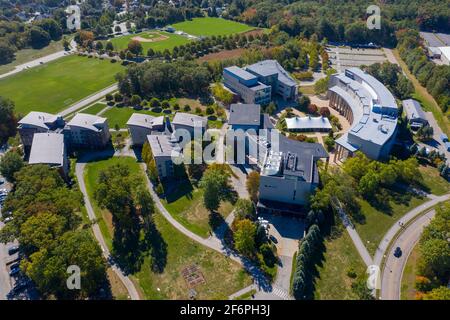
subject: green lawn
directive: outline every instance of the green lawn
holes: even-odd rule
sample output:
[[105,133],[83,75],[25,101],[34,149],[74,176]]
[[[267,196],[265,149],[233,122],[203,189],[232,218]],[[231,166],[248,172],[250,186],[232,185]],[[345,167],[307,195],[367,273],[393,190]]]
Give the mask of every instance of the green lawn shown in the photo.
[[172,25],[176,30],[180,30],[192,35],[201,36],[226,35],[240,33],[255,29],[255,28],[244,24],[233,21],[220,18],[208,17],[201,18],[194,18],[190,21],[186,21],[178,23]]
[[[165,207],[173,217],[191,231],[205,238],[209,237],[209,232],[212,230],[210,224],[210,213],[203,205],[203,190],[200,188],[192,188],[188,183],[180,184],[177,189],[169,194],[168,199],[162,200]],[[223,201],[218,211],[225,218],[230,214],[233,209],[232,203]]]
[[[139,271],[132,275],[132,279],[140,287],[142,295],[147,299],[188,299],[189,289],[181,273],[182,269],[194,265],[198,265],[206,283],[195,286],[199,299],[227,299],[229,295],[251,284],[251,278],[240,265],[230,259],[191,240],[179,232],[169,224],[161,214],[155,213],[154,220],[156,228],[151,234],[150,240],[154,252],[143,253],[143,263]],[[126,164],[133,172],[138,172],[142,169],[133,157],[115,157],[108,159],[90,163],[86,166],[85,179],[88,195],[92,199],[99,171],[111,165],[118,163]],[[95,201],[91,201],[102,233],[109,248],[111,249],[113,232],[111,214],[106,210],[100,210]],[[152,259],[158,259],[159,268],[153,268]],[[125,298],[124,293],[118,294],[118,298]],[[119,287],[117,291],[122,292]]]
[[367,201],[360,199],[358,201],[361,206],[361,213],[365,218],[365,224],[355,223],[355,227],[368,250],[371,255],[374,255],[379,244],[385,234],[394,223],[410,210],[427,201],[426,198],[411,197],[409,200],[401,203],[396,203],[390,199],[389,203],[391,207],[390,213],[385,212],[385,210],[376,208],[368,203]]
[[110,40],[116,50],[122,50],[128,48],[128,43],[135,37],[149,38],[147,35],[153,32],[157,32],[164,37],[169,37],[160,41],[150,42],[141,42],[143,48],[143,52],[145,55],[149,48],[151,48],[156,51],[163,51],[167,49],[171,51],[175,46],[183,45],[191,41],[186,37],[180,35],[159,31],[145,31],[145,32],[118,37]]
[[139,165],[133,157],[114,157],[109,159],[88,163],[86,166],[84,174],[84,178],[88,195],[91,201],[102,234],[109,249],[112,250],[113,227],[111,214],[108,210],[100,208],[94,198],[94,194],[97,183],[98,176],[100,171],[105,169],[110,166],[119,163],[127,165],[133,173],[137,173],[141,170]]
[[124,69],[120,64],[108,62],[110,60],[103,60],[72,55],[28,70],[0,80],[0,95],[12,99],[15,103],[17,112],[21,114],[26,114],[30,111],[42,111],[55,113],[63,110],[72,104],[86,97],[107,87],[115,82],[114,78],[115,74]]
[[8,64],[0,65],[0,75],[11,71],[17,66],[28,62],[37,59],[41,58],[47,55],[49,55],[64,49],[62,44],[62,40],[58,41],[53,41],[47,46],[41,49],[35,49],[29,48],[20,50],[15,53],[15,60]]
[[217,252],[207,248],[188,238],[175,229],[161,214],[157,213],[154,218],[156,227],[159,232],[157,239],[152,241],[161,243],[162,251],[166,251],[166,262],[165,267],[162,272],[156,272],[152,270],[149,257],[145,257],[141,270],[133,275],[133,280],[138,283],[146,299],[163,299],[167,300],[182,299],[187,300],[189,297],[189,288],[181,273],[184,268],[194,265],[198,266],[205,280],[204,284],[195,285],[194,289],[197,293],[197,299],[228,299],[229,295],[251,284],[251,278],[240,265],[228,258]]
[[79,112],[84,113],[95,115],[107,107],[107,105],[102,103],[97,103],[93,105]]
[[401,282],[401,300],[415,300],[415,292],[416,294],[415,286],[415,282],[417,271],[417,264],[419,256],[419,247],[420,246],[416,245],[408,258],[407,262],[403,271]]
[[441,176],[436,168],[429,166],[421,166],[419,167],[422,177],[423,184],[427,192],[437,195],[444,195],[450,191],[450,183]]
[[[105,117],[108,119],[108,123],[110,128],[115,128],[116,124],[121,128],[126,128],[126,124],[129,119],[133,113],[142,113],[147,114],[153,116],[160,116],[165,114],[163,113],[156,113],[149,110],[135,110],[129,107],[112,107],[112,108],[103,113],[101,117]],[[173,115],[169,115],[169,118],[172,118]]]
[[318,267],[319,277],[316,283],[315,294],[315,299],[320,300],[354,300],[359,298],[351,289],[351,285],[353,281],[346,273],[351,269],[360,277],[365,274],[366,268],[347,232],[344,230],[339,236],[333,239],[326,239],[325,244],[326,250],[324,254],[324,258],[323,265]]

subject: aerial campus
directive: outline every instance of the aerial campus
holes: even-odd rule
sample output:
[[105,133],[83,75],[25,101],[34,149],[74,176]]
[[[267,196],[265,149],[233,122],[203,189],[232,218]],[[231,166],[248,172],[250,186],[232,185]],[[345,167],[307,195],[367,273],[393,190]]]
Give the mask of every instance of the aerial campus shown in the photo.
[[[370,28],[366,1],[269,1],[174,1],[88,1],[77,4],[80,14],[68,3],[57,4],[29,0],[0,5],[0,300],[327,300],[450,300],[450,247],[448,242],[450,211],[450,12],[444,2],[397,0],[382,5],[381,28]],[[422,18],[435,15],[433,21]]]

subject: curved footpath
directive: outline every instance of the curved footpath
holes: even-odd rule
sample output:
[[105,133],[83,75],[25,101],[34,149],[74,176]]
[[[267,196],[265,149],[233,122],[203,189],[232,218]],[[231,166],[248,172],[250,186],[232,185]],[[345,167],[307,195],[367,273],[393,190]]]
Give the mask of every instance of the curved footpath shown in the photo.
[[[99,227],[96,221],[96,217],[92,205],[88,196],[83,174],[87,162],[101,156],[106,154],[103,153],[96,153],[78,160],[76,164],[76,175],[78,182],[79,187],[84,199],[85,205],[89,218],[93,222],[92,227],[94,235],[98,242],[102,250],[103,254],[105,258],[108,262],[113,261],[110,253]],[[140,300],[139,294],[134,284],[129,277],[124,274],[121,269],[116,266],[115,263],[109,263],[111,268],[122,282],[126,288],[129,294],[129,297],[133,300]]]
[[[421,216],[414,221],[404,229],[396,240],[392,244],[391,249],[388,253],[381,280],[381,286],[380,299],[385,300],[401,300],[401,282],[404,268],[411,253],[417,243],[420,239],[424,227],[430,223],[436,212],[433,209]],[[402,255],[397,259],[393,254],[396,247],[400,247],[402,251]]]

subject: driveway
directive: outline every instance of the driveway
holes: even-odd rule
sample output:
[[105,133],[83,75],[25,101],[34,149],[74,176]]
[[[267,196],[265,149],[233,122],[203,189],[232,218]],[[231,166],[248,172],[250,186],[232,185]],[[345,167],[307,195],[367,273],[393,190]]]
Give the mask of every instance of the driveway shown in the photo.
[[434,116],[431,112],[425,112],[425,115],[430,125],[433,129],[433,138],[434,139],[429,142],[423,143],[422,144],[437,150],[441,153],[445,154],[447,160],[447,164],[449,164],[450,158],[450,154],[445,147],[445,144],[441,141],[440,136],[443,132],[437,122]]
[[[388,252],[383,274],[381,280],[381,286],[380,299],[385,300],[401,300],[401,282],[404,268],[413,249],[419,240],[425,226],[429,224],[431,220],[435,215],[435,210],[432,210],[420,217],[408,226],[392,244],[390,252]],[[396,247],[400,247],[402,251],[402,255],[397,259],[393,254]]]

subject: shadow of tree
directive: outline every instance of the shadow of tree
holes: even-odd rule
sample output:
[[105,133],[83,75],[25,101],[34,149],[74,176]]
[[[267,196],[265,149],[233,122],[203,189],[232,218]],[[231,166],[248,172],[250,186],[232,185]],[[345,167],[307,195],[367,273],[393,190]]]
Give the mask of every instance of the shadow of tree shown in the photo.
[[163,272],[167,263],[167,244],[159,231],[153,222],[148,228],[147,232],[146,232],[142,250],[147,250],[147,248],[151,248],[150,253],[152,265],[152,271],[159,273]]

